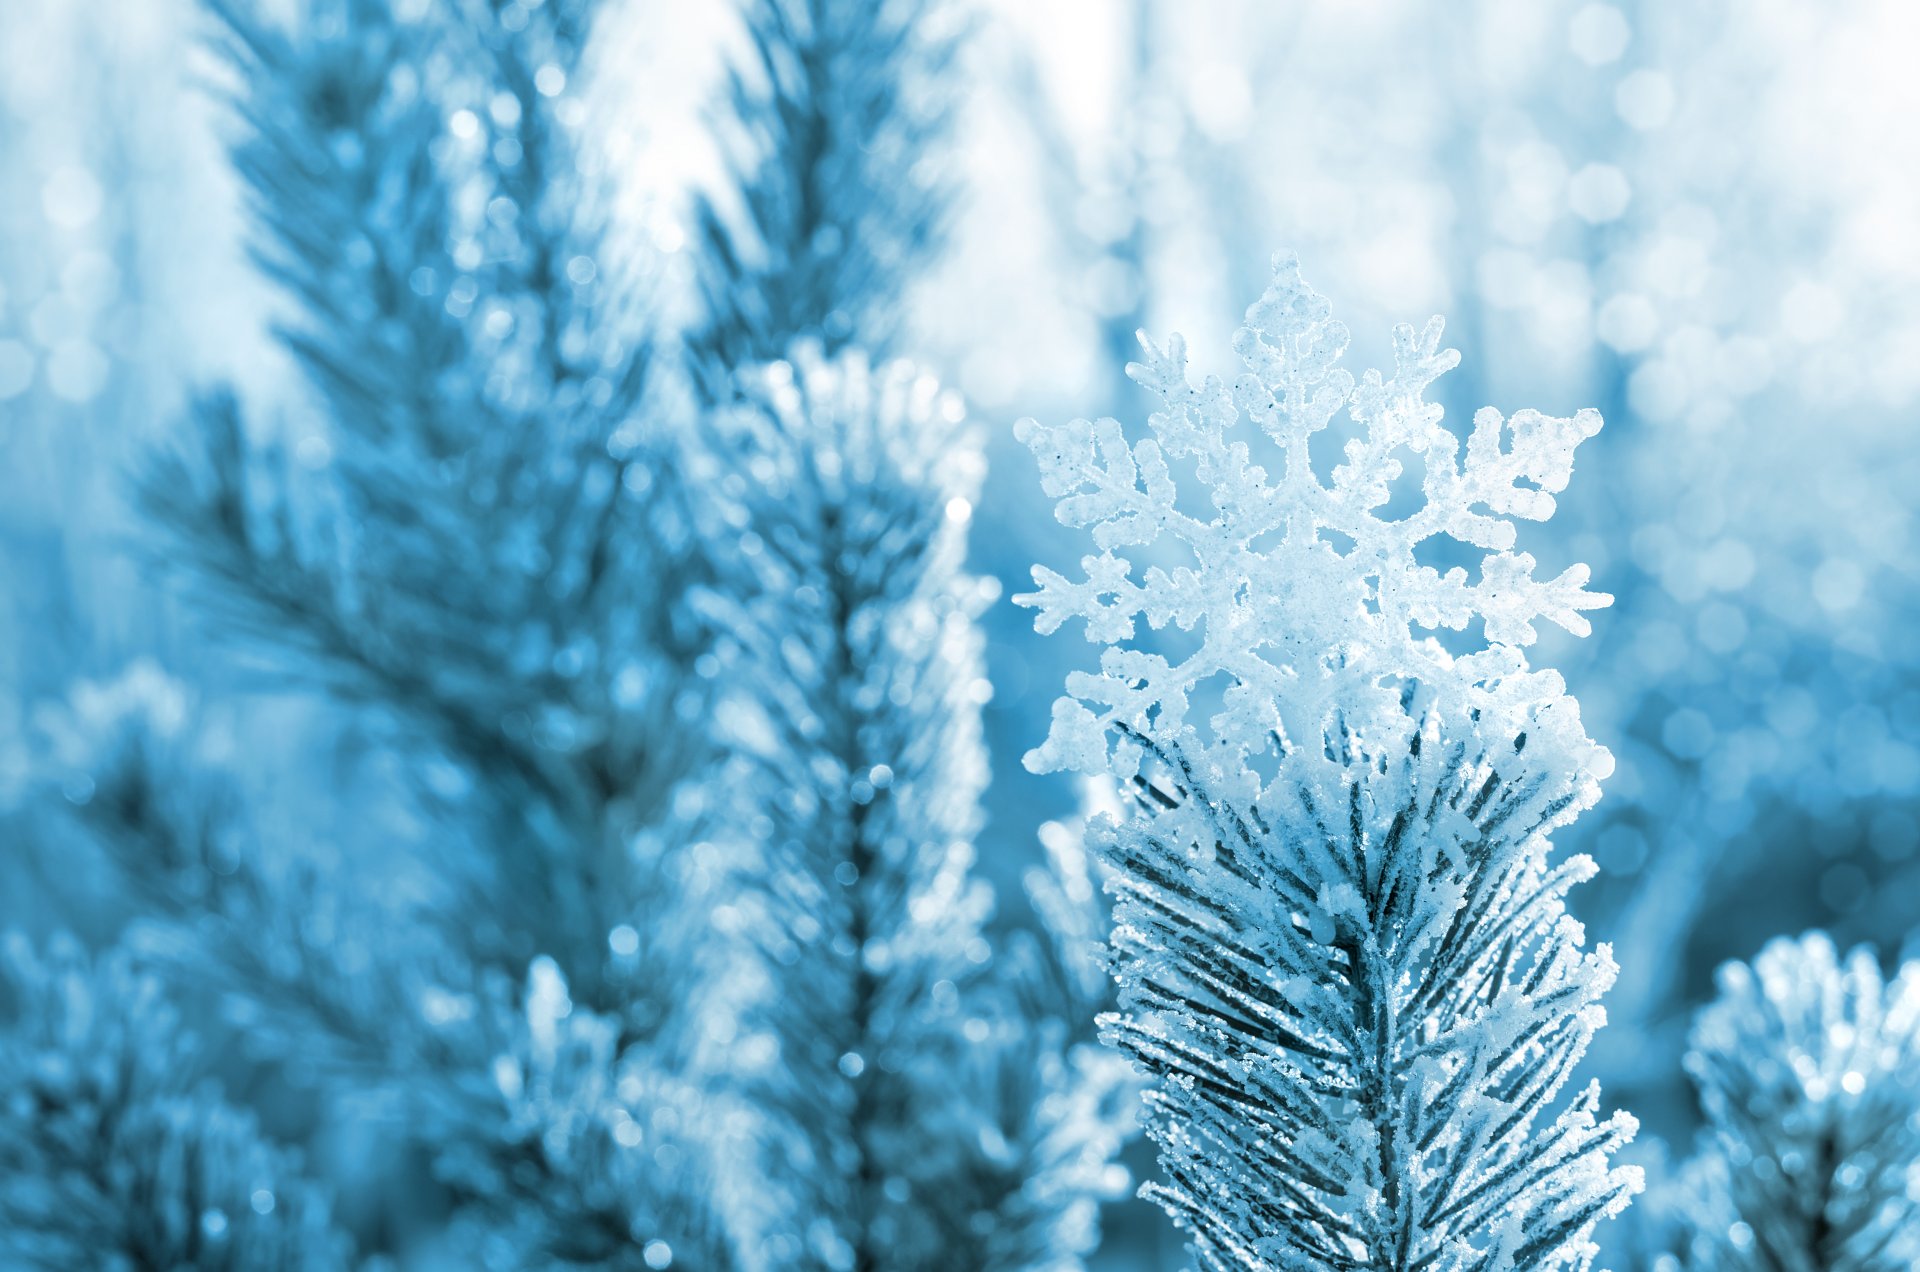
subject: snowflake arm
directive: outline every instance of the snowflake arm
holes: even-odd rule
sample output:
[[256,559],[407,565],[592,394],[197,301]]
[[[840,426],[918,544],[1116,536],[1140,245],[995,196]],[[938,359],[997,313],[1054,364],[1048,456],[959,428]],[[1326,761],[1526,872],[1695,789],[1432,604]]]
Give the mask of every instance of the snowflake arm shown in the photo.
[[[1232,761],[1312,742],[1340,716],[1343,728],[1360,728],[1374,712],[1396,717],[1401,686],[1412,680],[1462,709],[1498,708],[1503,683],[1518,677],[1537,696],[1556,682],[1529,674],[1514,654],[1534,642],[1541,619],[1583,636],[1590,628],[1582,612],[1611,602],[1589,589],[1585,566],[1537,580],[1534,556],[1516,550],[1516,520],[1546,520],[1569,480],[1575,447],[1600,429],[1598,413],[1479,412],[1464,447],[1423,393],[1459,359],[1440,345],[1442,322],[1396,330],[1392,376],[1369,371],[1357,381],[1339,365],[1349,336],[1289,257],[1280,257],[1267,293],[1251,307],[1234,343],[1247,372],[1230,388],[1216,377],[1192,385],[1178,336],[1161,348],[1142,337],[1144,356],[1128,373],[1159,400],[1146,437],[1132,443],[1113,419],[1050,427],[1022,420],[1016,435],[1032,449],[1063,524],[1090,529],[1101,554],[1083,559],[1081,580],[1036,568],[1037,590],[1014,599],[1035,609],[1042,633],[1082,617],[1089,641],[1110,647],[1098,674],[1073,690],[1103,729],[1130,728]],[[1170,625],[1201,633],[1201,647],[1175,664],[1147,662],[1132,646],[1141,617],[1155,630]],[[1313,436],[1332,426],[1344,411],[1353,425],[1342,463],[1323,477],[1308,454]],[[1216,514],[1205,522],[1182,510],[1170,460],[1190,460]],[[1443,573],[1417,559],[1419,549],[1436,539],[1481,552],[1477,580],[1458,566]],[[1203,730],[1187,723],[1186,705],[1196,689],[1217,677],[1234,702]],[[1401,519],[1382,515],[1412,456],[1422,460],[1421,507]],[[1478,621],[1484,624],[1484,649],[1453,656],[1428,634]],[[1028,756],[1032,766],[1055,767],[1070,754],[1105,762],[1064,737]],[[1127,546],[1182,560],[1132,581]],[[1085,730],[1083,717],[1056,714],[1063,727]],[[1604,772],[1604,752],[1592,747],[1591,766]]]

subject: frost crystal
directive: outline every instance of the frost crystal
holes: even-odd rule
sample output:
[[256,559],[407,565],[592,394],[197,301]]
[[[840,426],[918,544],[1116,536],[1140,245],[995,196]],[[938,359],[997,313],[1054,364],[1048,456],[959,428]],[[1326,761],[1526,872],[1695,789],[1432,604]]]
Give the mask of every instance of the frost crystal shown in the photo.
[[[1022,420],[1017,435],[1032,449],[1063,524],[1091,528],[1101,554],[1084,558],[1082,582],[1036,567],[1037,591],[1014,599],[1039,611],[1035,626],[1045,634],[1080,616],[1089,640],[1106,646],[1099,674],[1072,676],[1046,743],[1026,757],[1030,769],[1105,772],[1108,736],[1116,729],[1211,756],[1210,775],[1243,796],[1248,757],[1314,744],[1329,729],[1367,736],[1400,729],[1403,687],[1418,682],[1444,715],[1480,712],[1507,729],[1527,719],[1577,750],[1581,767],[1606,777],[1611,757],[1587,739],[1557,673],[1529,671],[1523,653],[1542,618],[1585,636],[1583,610],[1607,605],[1611,597],[1586,591],[1587,567],[1574,565],[1549,581],[1535,580],[1533,556],[1515,550],[1514,518],[1545,520],[1570,477],[1574,448],[1602,426],[1594,410],[1559,419],[1526,409],[1505,420],[1491,408],[1479,411],[1464,449],[1422,393],[1460,357],[1439,347],[1443,321],[1395,330],[1393,375],[1369,371],[1358,383],[1339,363],[1349,332],[1284,255],[1264,296],[1248,310],[1234,345],[1248,371],[1230,387],[1211,376],[1198,388],[1187,382],[1185,344],[1177,335],[1127,371],[1162,403],[1148,421],[1153,435],[1132,443],[1114,419],[1049,427]],[[1200,635],[1200,647],[1178,662],[1134,644],[1137,617],[1157,630],[1172,625]],[[1309,444],[1345,410],[1355,431],[1329,480],[1315,471]],[[1420,507],[1402,517],[1383,516],[1409,453],[1424,459]],[[1435,539],[1484,551],[1477,581],[1459,566],[1442,572],[1418,558]],[[1182,510],[1172,463],[1189,459],[1217,514],[1209,521]],[[1425,632],[1464,628],[1483,620],[1485,646],[1457,657]],[[1123,547],[1183,550],[1182,564],[1150,567],[1137,583]],[[1235,435],[1242,415],[1281,451],[1276,477],[1256,459],[1253,437]],[[1187,722],[1191,700],[1218,689],[1219,709],[1204,732]]]
[[[1037,568],[1039,629],[1079,616],[1103,652],[1099,675],[1076,674],[1030,767],[1110,772],[1134,798],[1134,816],[1092,835],[1116,871],[1111,954],[1122,1010],[1105,1018],[1106,1035],[1156,1081],[1145,1100],[1166,1179],[1146,1188],[1189,1233],[1201,1269],[1544,1270],[1590,1266],[1594,1224],[1621,1209],[1641,1181],[1607,1159],[1636,1129],[1624,1113],[1602,1120],[1596,1087],[1558,1099],[1605,1014],[1598,1003],[1616,970],[1606,947],[1590,953],[1563,897],[1594,868],[1585,856],[1554,862],[1547,834],[1592,802],[1610,759],[1586,734],[1558,676],[1529,670],[1523,651],[1542,617],[1584,633],[1581,610],[1604,604],[1578,566],[1544,583],[1515,545],[1513,518],[1544,519],[1569,477],[1573,447],[1600,427],[1597,415],[1479,414],[1464,450],[1421,393],[1458,358],[1439,349],[1440,322],[1397,332],[1395,373],[1354,379],[1336,365],[1348,338],[1288,257],[1235,342],[1249,373],[1235,385],[1189,386],[1178,339],[1129,371],[1161,400],[1150,438],[1131,443],[1116,421],[1020,427],[1067,525],[1091,527],[1099,547],[1078,583]],[[1342,462],[1323,480],[1308,446],[1345,409],[1354,428]],[[1176,659],[1136,641],[1138,617],[1197,635],[1197,648]],[[1408,453],[1424,459],[1420,507],[1401,517],[1385,515]],[[1275,479],[1230,431],[1244,414],[1282,452]],[[1484,552],[1477,577],[1422,560],[1439,539]],[[1216,515],[1200,520],[1170,465],[1189,459]],[[1484,644],[1452,653],[1431,632],[1484,622]],[[1136,583],[1126,548],[1151,549],[1158,560]],[[1203,729],[1187,717],[1202,701],[1214,711]]]

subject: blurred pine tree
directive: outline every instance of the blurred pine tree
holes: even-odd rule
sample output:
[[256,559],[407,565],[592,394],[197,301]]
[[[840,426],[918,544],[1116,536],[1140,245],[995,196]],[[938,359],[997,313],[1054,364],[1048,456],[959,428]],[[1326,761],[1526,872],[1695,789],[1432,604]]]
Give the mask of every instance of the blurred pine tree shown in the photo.
[[766,1042],[760,1081],[784,1121],[769,1128],[761,1159],[785,1200],[771,1219],[763,1251],[776,1266],[873,1269],[1075,1268],[1097,1241],[1096,1204],[1115,1182],[1110,1162],[1127,1125],[1121,1067],[1071,1037],[1083,1000],[1054,995],[1030,945],[996,959],[986,929],[992,898],[970,872],[987,770],[979,720],[986,689],[976,615],[994,593],[961,571],[982,465],[958,399],[906,363],[873,361],[899,346],[901,298],[938,247],[948,205],[943,136],[955,104],[956,6],[877,0],[761,0],[746,14],[752,60],[729,78],[730,185],[700,203],[707,318],[690,341],[696,379],[716,409],[701,431],[716,577],[698,604],[722,633],[723,677],[740,692],[719,707],[738,765],[739,840],[760,847],[741,898],[741,927],[753,936],[763,988],[743,991],[745,1024]]
[[1894,1272],[1920,1265],[1920,965],[1910,964],[1889,983],[1870,949],[1856,949],[1842,960],[1828,936],[1817,933],[1771,942],[1751,964],[1730,963],[1719,973],[1720,998],[1696,1020],[1687,1061],[1708,1119],[1708,1136],[1680,1185],[1685,1234],[1680,1261],[1698,1272]]

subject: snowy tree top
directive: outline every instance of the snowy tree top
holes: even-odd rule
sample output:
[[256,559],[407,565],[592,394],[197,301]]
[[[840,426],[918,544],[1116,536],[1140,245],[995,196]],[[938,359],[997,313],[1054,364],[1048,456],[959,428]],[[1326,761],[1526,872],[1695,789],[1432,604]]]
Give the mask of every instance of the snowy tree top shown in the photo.
[[1885,1083],[1905,1088],[1900,1098],[1920,1115],[1920,963],[1908,963],[1892,981],[1886,979],[1871,948],[1862,946],[1842,957],[1829,936],[1817,930],[1797,939],[1776,938],[1750,964],[1731,962],[1718,971],[1719,999],[1699,1015],[1691,1035],[1687,1066],[1702,1084],[1704,1101],[1715,1116],[1766,1117],[1781,1134],[1805,1133],[1821,1116],[1814,1111],[1832,1105],[1836,1113],[1864,1104],[1876,1112],[1891,1092],[1878,1089]]
[[1698,1088],[1712,1141],[1687,1171],[1683,1200],[1689,1230],[1688,1266],[1735,1272],[1777,1267],[1817,1267],[1832,1272],[1909,1272],[1920,1265],[1920,962],[1910,962],[1889,981],[1869,947],[1842,956],[1827,934],[1815,932],[1771,941],[1750,964],[1733,962],[1719,971],[1719,999],[1696,1018],[1686,1062]]
[[806,490],[823,503],[844,505],[881,490],[897,493],[899,501],[927,505],[944,515],[952,498],[962,499],[970,510],[983,474],[983,462],[960,396],[905,358],[873,361],[866,350],[853,346],[830,356],[817,341],[800,340],[786,358],[741,369],[734,374],[743,394],[734,425],[752,434],[748,475],[768,494],[787,501],[802,497]]
[[[1516,551],[1516,519],[1546,520],[1570,477],[1575,447],[1602,427],[1592,409],[1567,418],[1481,409],[1463,445],[1423,392],[1460,358],[1440,345],[1443,320],[1396,328],[1392,375],[1369,370],[1358,380],[1339,364],[1350,338],[1326,299],[1303,281],[1295,257],[1277,256],[1272,281],[1233,341],[1247,372],[1230,385],[1211,375],[1197,387],[1187,379],[1185,343],[1175,334],[1162,349],[1142,335],[1146,358],[1127,373],[1160,400],[1147,437],[1133,442],[1114,419],[1049,426],[1023,419],[1016,432],[1034,453],[1062,524],[1091,528],[1100,553],[1083,558],[1081,581],[1036,566],[1038,590],[1014,599],[1037,610],[1036,628],[1048,634],[1075,616],[1102,651],[1099,674],[1072,674],[1045,743],[1025,757],[1033,771],[1132,772],[1142,742],[1179,748],[1221,780],[1252,794],[1254,763],[1339,737],[1377,743],[1406,736],[1409,710],[1548,742],[1588,787],[1611,771],[1611,756],[1587,738],[1558,673],[1530,670],[1525,653],[1542,618],[1583,636],[1590,628],[1581,611],[1610,604],[1611,597],[1586,590],[1590,572],[1580,564],[1542,581],[1531,554]],[[1351,425],[1342,463],[1324,476],[1309,457],[1310,442],[1345,413]],[[1138,618],[1157,630],[1173,625],[1199,639],[1183,657],[1170,657],[1136,642]],[[1386,512],[1409,453],[1424,461],[1418,507],[1398,517]],[[1477,579],[1458,566],[1441,572],[1421,557],[1448,544],[1480,555]],[[1188,464],[1210,497],[1210,520],[1183,496],[1175,464]],[[1466,653],[1451,652],[1434,636],[1442,627],[1462,632],[1478,619],[1485,637]],[[1204,728],[1187,717],[1201,703],[1214,709]]]

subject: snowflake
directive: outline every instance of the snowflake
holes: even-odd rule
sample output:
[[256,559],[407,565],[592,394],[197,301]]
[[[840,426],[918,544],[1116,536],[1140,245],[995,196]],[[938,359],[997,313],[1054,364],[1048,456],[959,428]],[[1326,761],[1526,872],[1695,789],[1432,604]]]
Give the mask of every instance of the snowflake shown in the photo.
[[[1133,443],[1114,419],[1050,427],[1023,419],[1016,432],[1035,454],[1061,523],[1091,530],[1100,554],[1083,558],[1081,582],[1036,566],[1037,591],[1013,599],[1035,609],[1042,634],[1078,616],[1090,641],[1104,646],[1098,674],[1072,674],[1045,744],[1025,757],[1033,771],[1130,772],[1138,753],[1128,735],[1201,756],[1215,779],[1250,792],[1250,759],[1329,739],[1403,732],[1410,694],[1446,715],[1560,738],[1585,772],[1604,778],[1612,759],[1586,737],[1557,673],[1529,670],[1524,652],[1542,618],[1583,636],[1590,628],[1581,611],[1610,604],[1611,597],[1588,591],[1585,565],[1540,581],[1533,556],[1516,550],[1515,519],[1546,520],[1570,477],[1575,447],[1602,427],[1598,413],[1479,412],[1464,446],[1423,392],[1460,359],[1440,346],[1443,320],[1396,328],[1392,377],[1369,371],[1358,382],[1339,364],[1349,339],[1326,299],[1303,282],[1295,258],[1285,254],[1233,343],[1247,371],[1230,387],[1214,376],[1197,387],[1187,380],[1185,343],[1176,335],[1127,369],[1162,405],[1149,419],[1152,436]],[[1345,412],[1353,425],[1342,462],[1324,477],[1310,458],[1310,442]],[[1135,642],[1140,616],[1156,631],[1171,625],[1199,636],[1198,648],[1176,660]],[[1405,516],[1385,516],[1409,453],[1423,460],[1419,506]],[[1211,520],[1184,510],[1173,463],[1186,460],[1211,497]],[[1419,557],[1447,543],[1481,552],[1477,579],[1458,566],[1442,572]],[[1451,652],[1435,635],[1479,620],[1485,639],[1466,652]],[[1135,578],[1125,547],[1178,557]],[[1204,731],[1187,721],[1196,699],[1218,704]],[[1260,463],[1254,447],[1279,450],[1277,476]],[[1245,416],[1268,443],[1235,430]]]

